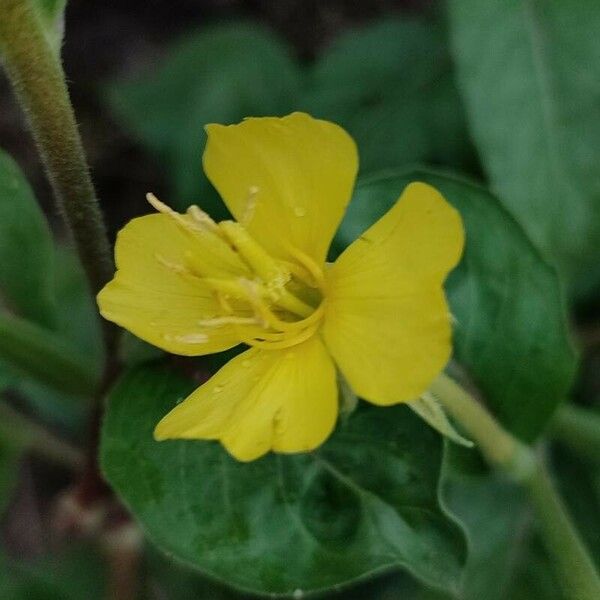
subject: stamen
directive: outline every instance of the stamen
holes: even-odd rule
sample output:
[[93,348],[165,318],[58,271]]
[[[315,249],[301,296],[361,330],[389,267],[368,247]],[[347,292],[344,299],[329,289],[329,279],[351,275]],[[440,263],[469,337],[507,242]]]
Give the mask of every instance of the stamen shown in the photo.
[[[251,282],[246,280],[240,280],[240,284],[248,291],[248,300],[251,305],[259,314],[265,323],[274,329],[281,331],[296,331],[304,328],[319,320],[323,314],[324,308],[323,303],[316,309],[309,307],[310,312],[303,320],[290,322],[279,319],[262,299],[256,291],[257,287],[255,282]],[[297,299],[290,294],[291,298]]]
[[186,212],[195,222],[202,226],[206,226],[209,230],[220,235],[222,234],[216,222],[205,212],[196,205],[192,205],[188,207]]
[[321,290],[324,290],[325,286],[325,279],[322,268],[309,256],[293,247],[289,247],[287,250],[309,273],[312,277],[315,284],[313,287],[316,287]]
[[147,201],[159,212],[170,217],[187,233],[201,230],[201,228],[193,223],[190,219],[187,219],[182,215],[174,210],[166,204],[161,201],[152,193],[147,193],[146,196]]
[[166,204],[159,200],[153,193],[149,192],[146,196],[147,201],[151,204],[154,209],[163,214],[182,216]]

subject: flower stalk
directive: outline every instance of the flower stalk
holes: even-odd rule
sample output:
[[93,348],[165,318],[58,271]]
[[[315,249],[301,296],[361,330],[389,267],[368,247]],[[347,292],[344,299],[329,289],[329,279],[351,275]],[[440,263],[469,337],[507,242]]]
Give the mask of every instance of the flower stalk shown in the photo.
[[[0,50],[6,71],[27,118],[53,190],[56,201],[71,231],[92,292],[96,294],[111,277],[114,271],[108,238],[83,149],[60,60],[45,36],[41,22],[30,0],[3,0],[0,6]],[[107,345],[112,352],[115,334],[106,322],[105,336]]]
[[463,388],[444,373],[434,384],[431,390],[451,415],[475,442],[490,465],[503,471],[526,488],[537,516],[537,520],[545,547],[555,567],[565,597],[569,600],[592,600],[600,598],[600,578],[590,557],[577,532],[543,462],[532,449],[521,442],[504,429],[484,407]]

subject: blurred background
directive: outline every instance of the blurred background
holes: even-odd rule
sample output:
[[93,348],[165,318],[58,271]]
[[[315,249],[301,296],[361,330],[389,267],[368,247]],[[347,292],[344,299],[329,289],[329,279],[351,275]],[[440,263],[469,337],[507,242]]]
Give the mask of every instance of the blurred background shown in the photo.
[[[69,1],[63,57],[72,98],[111,238],[130,218],[149,212],[143,195],[149,190],[177,209],[196,202],[217,218],[225,212],[201,171],[204,122],[233,123],[248,115],[281,115],[300,109],[341,124],[355,137],[361,150],[361,177],[383,168],[425,164],[453,170],[483,182],[484,176],[468,130],[464,110],[456,87],[443,6],[434,1],[400,0],[325,1],[203,0],[100,2]],[[111,597],[137,597],[159,600],[192,598],[217,600],[249,597],[185,570],[142,541],[140,534],[117,504],[109,508],[115,536],[94,537],[96,513],[77,515],[70,489],[72,465],[82,459],[80,447],[88,418],[86,407],[37,387],[13,386],[6,392],[25,415],[40,415],[46,428],[37,431],[24,421],[23,428],[43,441],[46,435],[67,440],[59,462],[39,452],[25,452],[12,461],[11,441],[0,447],[0,488],[7,491],[0,528],[0,596],[4,599],[89,599]],[[32,140],[5,78],[0,75],[0,146],[16,159],[41,202],[59,239],[66,237]],[[598,550],[600,478],[559,445],[556,461],[566,499],[594,549]],[[556,586],[535,536],[514,552],[512,574],[501,584],[510,599],[557,598]],[[596,301],[589,296],[577,304],[573,316],[582,345],[583,362],[575,394],[586,402],[600,396],[600,312]],[[406,573],[383,574],[374,580],[327,596],[333,598],[388,600],[401,598],[421,600],[445,597],[425,590]],[[70,316],[85,321],[93,345],[95,310],[86,302]],[[82,286],[74,265],[65,269],[65,288]],[[24,391],[30,391],[35,400],[24,400]],[[15,415],[0,415],[6,424]]]

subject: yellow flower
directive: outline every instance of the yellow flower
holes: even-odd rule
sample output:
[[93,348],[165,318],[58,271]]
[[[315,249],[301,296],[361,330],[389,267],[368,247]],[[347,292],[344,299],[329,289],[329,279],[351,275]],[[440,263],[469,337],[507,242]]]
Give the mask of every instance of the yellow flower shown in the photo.
[[345,250],[333,265],[326,264],[326,253],[350,199],[358,167],[356,144],[341,127],[298,112],[283,118],[250,118],[234,126],[208,125],[208,140],[203,159],[204,170],[237,221],[215,222],[195,205],[179,215],[150,195],[149,199],[159,213],[134,219],[120,232],[116,246],[117,275],[97,296],[102,315],[164,350],[181,355],[206,355],[244,343],[251,347],[234,358],[161,420],[154,431],[157,440],[178,438],[218,440],[240,461],[254,460],[271,450],[283,453],[306,452],[322,444],[334,428],[338,412],[338,369],[357,395],[374,404],[387,405],[417,399],[443,369],[451,353],[450,317],[442,282],[459,260],[464,243],[461,218],[435,189],[423,183],[410,183],[392,209]]

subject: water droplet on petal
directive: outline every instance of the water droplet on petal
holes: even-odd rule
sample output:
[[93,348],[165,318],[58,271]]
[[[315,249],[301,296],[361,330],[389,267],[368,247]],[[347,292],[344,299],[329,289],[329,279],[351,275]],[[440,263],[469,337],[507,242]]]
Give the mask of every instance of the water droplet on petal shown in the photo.
[[220,393],[223,389],[223,386],[221,385],[215,385],[213,388],[213,393],[216,394]]
[[295,206],[293,210],[294,214],[298,217],[302,217],[306,215],[306,209],[303,207],[299,206]]

